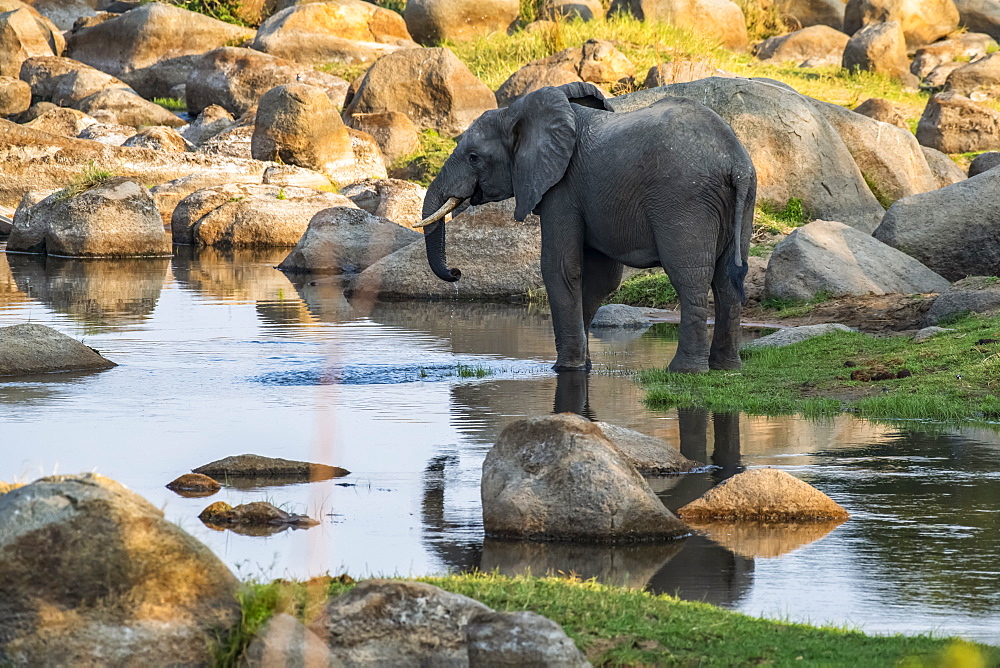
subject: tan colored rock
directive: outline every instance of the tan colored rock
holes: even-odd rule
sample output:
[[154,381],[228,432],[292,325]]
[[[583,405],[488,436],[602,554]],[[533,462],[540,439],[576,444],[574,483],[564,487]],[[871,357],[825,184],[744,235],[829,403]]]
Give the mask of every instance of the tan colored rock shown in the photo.
[[545,86],[556,86],[577,81],[585,81],[606,86],[631,80],[636,68],[625,56],[608,41],[591,39],[579,47],[566,49],[548,57],[531,62],[508,78],[495,93],[500,106],[507,106],[516,99]]
[[179,132],[173,128],[161,126],[153,126],[144,128],[126,140],[122,145],[130,147],[141,147],[163,152],[170,152],[179,153],[194,150],[194,146],[185,140]]
[[301,481],[322,480],[349,475],[350,471],[342,468],[329,465],[244,454],[243,455],[227,457],[196,468],[193,472],[215,477],[295,478]]
[[990,107],[953,92],[935,94],[928,101],[917,127],[916,137],[921,144],[949,154],[1000,149],[1000,113]]
[[781,470],[770,468],[759,468],[745,471],[722,482],[701,497],[681,508],[677,514],[686,521],[733,520],[746,520],[776,522],[794,522],[839,519],[846,519],[850,516],[843,508],[817,489]]
[[261,98],[258,108],[251,146],[254,159],[272,161],[299,166],[329,174],[337,174],[354,163],[354,156],[348,131],[335,107],[322,89],[302,84],[285,84],[269,91]]
[[350,117],[350,123],[351,127],[369,134],[376,142],[386,162],[390,163],[399,158],[416,153],[419,149],[419,137],[416,127],[405,114],[395,111],[388,111],[379,113],[355,114]]
[[911,67],[911,72],[919,78],[924,79],[936,68],[944,64],[960,61],[968,63],[983,57],[987,55],[988,51],[996,46],[995,40],[985,33],[963,32],[943,40],[918,48],[915,53]]
[[7,248],[18,252],[41,253],[70,257],[126,257],[171,255],[170,239],[164,232],[155,204],[147,189],[135,181],[126,178],[114,177],[95,184],[79,192],[69,189],[57,192],[28,210],[12,231]]
[[80,67],[47,83],[51,84],[51,101],[60,106],[76,106],[85,98],[104,89],[120,89],[134,94],[133,90],[123,82],[117,78],[89,67]]
[[910,71],[906,51],[906,45],[903,32],[898,21],[881,23],[869,23],[855,33],[850,39],[844,51],[842,65],[849,70],[858,69],[876,72],[899,79],[908,87],[916,88],[919,82]]
[[660,21],[717,39],[725,47],[736,50],[745,50],[748,45],[745,15],[737,4],[728,0],[614,0],[611,5],[611,11],[624,10],[641,19]]
[[253,124],[247,125],[235,124],[226,129],[221,131],[205,141],[198,147],[197,152],[207,155],[234,158],[245,160],[253,160],[252,139],[254,132]]
[[199,146],[221,132],[231,127],[236,123],[232,115],[220,106],[212,104],[203,109],[197,117],[182,133],[183,137],[194,145]]
[[220,501],[210,505],[199,514],[199,518],[204,523],[215,527],[236,525],[249,527],[260,526],[270,526],[307,528],[318,525],[319,522],[305,515],[288,513],[268,502],[252,502],[232,507],[228,503]]
[[0,328],[0,376],[25,376],[45,373],[108,369],[117,365],[86,345],[49,327],[33,323],[27,323]]
[[210,550],[163,517],[163,512],[116,482],[95,474],[45,477],[0,497],[0,515],[21,519],[0,524],[0,583],[0,651],[7,661],[23,665],[158,665],[198,665],[212,662],[211,644],[240,620],[236,578]]
[[645,77],[644,88],[652,88],[669,85],[676,83],[684,83],[714,76],[722,76],[721,71],[701,61],[677,60],[667,62],[652,66]]
[[31,88],[27,83],[16,78],[8,76],[0,76],[0,118],[22,113],[31,106]]
[[630,462],[595,424],[575,414],[565,413],[517,421],[506,427],[484,461],[481,487],[484,529],[490,537],[542,540],[572,540],[578,542],[629,542],[671,539],[684,534],[687,528],[665,508]]
[[909,131],[909,126],[904,112],[900,106],[888,100],[879,98],[869,98],[853,109],[853,111],[878,121],[890,124],[905,130]]
[[238,173],[230,174],[197,173],[181,177],[156,186],[150,190],[165,226],[170,226],[173,213],[179,202],[196,191],[226,184],[256,184],[260,182],[260,175],[251,173],[247,174]]
[[793,63],[799,65],[808,61],[810,66],[831,65],[841,65],[844,50],[850,38],[842,32],[825,25],[815,25],[788,34],[772,37],[765,40],[755,48],[755,54],[759,59],[774,63]]
[[358,63],[372,62],[382,56],[402,48],[413,48],[417,46],[411,39],[403,18],[397,13],[374,4],[357,0],[330,0],[332,1],[298,4],[275,13],[260,26],[253,43],[253,48],[279,57],[311,64],[323,64],[331,62]]
[[322,173],[293,165],[271,165],[265,171],[261,182],[266,185],[289,186],[319,190],[332,191],[335,186],[329,177]]
[[50,56],[59,55],[54,52],[45,30],[27,8],[20,8],[10,11],[0,12],[0,75],[15,77],[19,76],[22,63],[29,58],[37,56]]
[[521,8],[516,0],[412,0],[406,4],[403,14],[409,32],[418,43],[428,46],[435,46],[443,41],[466,41],[493,33],[505,33],[518,17]]
[[355,114],[397,111],[406,115],[419,129],[432,128],[451,138],[462,132],[486,110],[497,108],[493,93],[449,50],[444,48],[429,48],[398,51],[379,60],[368,70],[356,94],[345,109],[345,118]]
[[352,206],[327,208],[315,214],[297,244],[277,268],[289,273],[328,274],[358,273],[378,260],[422,238],[422,234]]
[[565,84],[583,81],[574,70],[568,68],[528,64],[513,73],[496,91],[497,104],[502,107],[508,106],[518,98],[545,87],[551,86],[555,87]]
[[967,174],[947,155],[938,150],[925,146],[921,146],[922,151],[935,178],[939,188],[959,182],[967,178]]
[[250,49],[231,47],[224,47],[208,52],[197,59],[186,81],[186,99],[189,113],[197,114],[210,105],[219,105],[236,116],[240,116],[252,109],[266,92],[279,85],[297,83],[318,86],[325,91],[335,106],[343,106],[349,83],[338,77],[317,71],[312,66],[273,56]]
[[25,124],[26,128],[43,132],[53,135],[70,138],[75,138],[86,128],[97,123],[96,119],[81,111],[67,108],[55,108],[45,112],[33,120]]
[[185,497],[199,497],[211,495],[217,492],[221,489],[221,485],[211,477],[200,474],[190,473],[180,476],[166,485],[167,488]]
[[145,97],[167,96],[173,86],[185,83],[196,59],[210,50],[253,37],[253,31],[169,4],[150,2],[97,25],[74,32],[68,41],[67,56],[120,78]]
[[109,112],[116,123],[136,127],[155,125],[174,127],[180,127],[186,124],[180,117],[161,106],[142,98],[129,90],[117,88],[105,88],[81,100],[76,106],[80,110],[92,115],[99,111]]
[[897,0],[848,0],[844,18],[844,32],[852,36],[866,26],[877,23],[898,22],[903,32],[907,46],[914,47],[932,43],[957,29],[959,22],[959,14],[953,0],[921,0],[917,2],[901,2]]
[[545,0],[540,9],[539,16],[545,19],[555,20],[579,18],[585,21],[603,18],[606,13],[603,6],[599,0]]
[[990,99],[1000,99],[1000,51],[985,56],[975,61],[958,67],[947,76],[946,89],[979,101]]
[[249,668],[268,668],[281,665],[290,666],[326,666],[333,665],[330,651],[322,640],[295,617],[284,613],[278,613],[271,617],[255,636],[241,657],[240,665]]

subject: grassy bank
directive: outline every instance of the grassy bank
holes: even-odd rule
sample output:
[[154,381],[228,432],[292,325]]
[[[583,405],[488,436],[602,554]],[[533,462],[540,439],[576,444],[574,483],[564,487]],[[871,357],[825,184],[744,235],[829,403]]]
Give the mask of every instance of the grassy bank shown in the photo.
[[[783,666],[826,665],[986,666],[1000,662],[1000,648],[929,636],[869,636],[856,631],[763,620],[723,610],[707,604],[682,601],[673,597],[561,578],[540,578],[474,574],[426,578],[420,580],[470,597],[500,611],[531,610],[558,622],[595,665],[741,665],[764,664]],[[353,586],[350,580],[318,578],[307,583],[280,581],[264,584],[247,583],[241,596],[245,623],[229,645],[219,650],[218,665],[237,665],[239,654],[255,633],[274,612],[292,613],[308,622],[318,614],[328,596],[341,594]]]
[[851,411],[865,417],[885,419],[923,419],[952,421],[1000,419],[1000,318],[967,317],[947,325],[955,330],[916,344],[908,337],[876,338],[855,332],[839,332],[779,349],[743,351],[744,367],[740,372],[715,371],[700,375],[671,374],[661,370],[646,370],[639,375],[640,381],[647,389],[645,400],[650,407],[699,406],[716,411],[738,410],[763,415],[802,413],[813,417]]

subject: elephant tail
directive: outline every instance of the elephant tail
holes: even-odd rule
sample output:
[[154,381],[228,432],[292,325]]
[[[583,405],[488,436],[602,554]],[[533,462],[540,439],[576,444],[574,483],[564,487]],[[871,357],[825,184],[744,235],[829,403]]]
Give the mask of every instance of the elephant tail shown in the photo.
[[748,271],[748,263],[744,261],[741,251],[741,245],[742,229],[748,215],[752,226],[753,207],[756,196],[755,178],[754,174],[736,173],[731,176],[736,195],[733,213],[733,236],[732,243],[733,255],[732,262],[727,264],[726,273],[736,290],[741,302],[745,301],[744,280]]

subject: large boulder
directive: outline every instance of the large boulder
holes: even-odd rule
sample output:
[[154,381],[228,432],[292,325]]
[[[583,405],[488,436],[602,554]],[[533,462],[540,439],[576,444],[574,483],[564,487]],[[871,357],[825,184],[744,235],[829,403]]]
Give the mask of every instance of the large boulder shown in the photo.
[[55,372],[108,369],[117,365],[93,349],[74,339],[46,326],[33,323],[27,323],[0,328],[0,376],[21,376]]
[[608,100],[605,104],[617,113],[647,106],[664,97],[683,97],[706,104],[728,122],[751,156],[757,172],[758,184],[758,199],[782,206],[792,198],[800,198],[812,216],[841,221],[869,234],[878,225],[884,210],[868,187],[850,152],[837,132],[808,99],[783,84],[763,79],[735,79],[714,77],[704,80],[640,91]]
[[68,41],[67,53],[69,57],[120,78],[145,97],[168,96],[174,86],[185,83],[196,59],[206,52],[225,45],[251,38],[254,31],[168,4],[152,2],[137,7],[119,16],[73,33]]
[[961,25],[974,32],[990,34],[995,40],[1000,40],[1000,4],[994,0],[953,0],[959,12]]
[[363,113],[353,114],[349,120],[351,127],[368,134],[375,140],[387,164],[390,164],[398,158],[409,156],[419,151],[420,145],[417,128],[405,114],[395,111],[377,113]]
[[86,66],[82,66],[66,74],[45,82],[46,87],[51,85],[51,97],[45,97],[57,105],[76,107],[81,101],[90,96],[106,89],[121,89],[133,94],[136,93],[129,86],[116,77]]
[[73,185],[48,197],[28,210],[12,231],[7,248],[11,251],[48,254],[72,257],[123,257],[171,255],[170,238],[165,234],[154,200],[145,187],[131,179],[116,177],[91,184]]
[[853,109],[854,112],[868,117],[881,122],[890,124],[910,132],[905,113],[901,106],[889,100],[880,98],[869,98]]
[[980,154],[969,164],[968,177],[976,176],[982,173],[1000,166],[1000,152],[993,151]]
[[407,2],[403,14],[409,32],[415,40],[424,45],[434,46],[444,41],[466,41],[495,32],[505,33],[518,17],[520,6],[518,0],[412,0]]
[[171,231],[174,243],[239,248],[254,248],[295,246],[306,230],[312,217],[324,208],[353,205],[341,195],[302,188],[230,183],[197,191],[180,201],[172,214]]
[[942,188],[948,185],[954,184],[967,178],[967,174],[947,155],[938,150],[925,146],[920,146],[930,169],[936,180],[938,188]]
[[946,82],[946,89],[979,100],[991,98],[1000,98],[1000,51],[990,54],[957,68],[948,75]]
[[204,174],[193,174],[169,181],[156,186],[150,189],[150,193],[153,197],[165,226],[170,227],[173,213],[180,201],[195,192],[204,189],[227,184],[260,184],[261,178],[259,174],[226,174],[206,173]]
[[26,7],[0,13],[0,75],[5,76],[18,77],[23,62],[29,58],[40,56],[57,56],[61,54],[56,52],[51,41],[51,33],[47,33],[45,26]]
[[704,466],[702,464],[684,457],[677,448],[663,440],[634,430],[604,422],[594,423],[605,437],[614,444],[642,476],[655,476],[685,473]]
[[910,71],[910,64],[907,57],[906,44],[901,26],[897,21],[869,23],[852,35],[844,50],[842,64],[844,68],[850,70],[865,70],[886,75],[901,80],[906,87],[916,88],[920,82]]
[[251,145],[253,158],[299,166],[329,174],[335,174],[353,165],[354,159],[350,135],[336,108],[322,89],[304,84],[287,84],[270,89],[261,99],[258,107]]
[[207,107],[214,104],[222,107],[236,116],[240,116],[254,108],[265,93],[276,86],[292,83],[306,84],[320,87],[327,93],[335,106],[342,107],[347,93],[349,83],[338,77],[317,71],[308,65],[262,53],[251,49],[232,47],[223,47],[209,52],[197,59],[186,81],[185,93],[188,111],[193,114],[199,114]]
[[235,124],[228,128],[221,131],[205,141],[197,148],[197,152],[207,155],[228,157],[249,160],[253,159],[252,141],[254,133],[254,124]]
[[11,76],[18,76],[31,87],[33,99],[36,103],[42,101],[51,101],[54,94],[54,89],[66,76],[79,71],[97,72],[107,77],[111,76],[82,63],[76,61],[69,58],[48,55],[28,58],[22,63],[18,74]]
[[491,537],[542,540],[571,540],[579,542],[630,542],[671,539],[686,534],[686,527],[664,507],[632,464],[595,424],[577,415],[565,413],[521,420],[505,428],[484,461],[481,491],[485,534]]
[[925,325],[933,325],[948,317],[958,316],[970,313],[983,314],[995,314],[1000,311],[1000,280],[994,275],[989,276],[972,276],[956,282],[949,289],[937,297],[925,316]]
[[781,470],[770,468],[762,468],[745,471],[726,480],[714,487],[701,497],[681,508],[677,513],[687,521],[721,521],[744,520],[778,522],[847,519],[848,514],[846,510],[821,491]]
[[507,106],[516,99],[545,86],[556,86],[572,82],[585,81],[604,86],[612,86],[618,82],[628,82],[635,73],[635,65],[610,42],[591,38],[580,47],[566,49],[550,56],[530,62],[510,76],[495,92],[499,106]]
[[411,229],[422,220],[422,206],[427,190],[419,185],[408,181],[397,179],[380,179],[380,180],[360,182],[344,188],[340,191],[359,207],[377,216],[388,219],[397,224]]
[[118,88],[105,88],[86,97],[75,105],[78,109],[93,116],[99,111],[110,114],[111,122],[135,127],[148,126],[159,126],[180,127],[187,124],[183,119],[161,106],[145,99],[130,90]]
[[898,0],[848,0],[844,20],[844,32],[853,35],[867,25],[885,22],[898,22],[904,34],[907,46],[914,47],[929,44],[956,30],[959,24],[959,13],[953,0],[921,0],[917,2],[902,2]]
[[305,232],[295,247],[277,269],[291,273],[330,274],[358,273],[378,260],[420,239],[419,233],[355,207],[335,207],[322,210],[311,219]]
[[793,24],[803,28],[816,25],[824,25],[839,30],[843,29],[846,0],[776,0],[773,6],[779,11],[782,17]]
[[212,662],[211,644],[239,622],[238,583],[227,567],[204,546],[164,517],[162,511],[116,482],[95,474],[46,477],[0,496],[0,578],[0,658],[15,665],[204,665]]
[[1000,170],[990,170],[977,176],[931,192],[914,195],[898,201],[889,209],[874,235],[877,239],[902,251],[952,281],[968,276],[1000,274],[1000,246],[996,243],[1000,222],[1000,199],[996,196],[1000,185]]
[[353,280],[350,287],[353,292],[382,298],[461,299],[511,300],[524,298],[530,292],[543,286],[540,268],[540,223],[536,216],[528,216],[523,223],[513,220],[513,199],[469,208],[447,224],[448,262],[463,271],[461,281],[446,283],[435,277],[429,267],[423,242],[411,244],[376,262]]
[[497,108],[494,94],[447,48],[429,48],[397,51],[382,58],[367,71],[356,93],[345,109],[345,118],[355,114],[394,111],[404,113],[419,129],[432,128],[451,138],[462,132],[485,111]]
[[31,106],[31,88],[25,81],[9,76],[0,76],[0,117],[6,117],[22,113]]
[[328,0],[294,5],[272,15],[259,28],[252,44],[253,48],[279,57],[311,64],[323,64],[331,62],[358,63],[372,62],[387,53],[403,48],[412,48],[417,46],[411,39],[403,19],[398,13],[363,0]]
[[610,12],[627,11],[640,19],[667,23],[699,33],[706,34],[719,41],[722,45],[731,49],[742,50],[746,49],[748,42],[745,17],[739,5],[729,0],[613,0]]
[[715,76],[726,76],[725,72],[701,61],[677,59],[654,65],[648,70],[643,84],[643,88],[652,88],[679,83],[685,83]]
[[768,264],[765,281],[765,296],[794,300],[809,300],[822,292],[833,296],[902,293],[906,294],[939,292],[948,288],[949,282],[911,257],[869,236],[841,223],[817,220],[795,230],[776,246]]
[[946,92],[933,95],[929,100],[919,121],[916,133],[917,140],[921,144],[949,154],[1000,149],[1000,113],[995,108],[973,100],[954,92]]
[[838,105],[815,100],[810,100],[814,107],[836,130],[852,155],[866,182],[881,203],[886,206],[903,197],[935,189],[937,184],[919,144],[913,134],[906,130],[874,120]]
[[68,108],[55,107],[44,112],[34,119],[24,124],[24,128],[62,137],[71,138],[76,137],[83,131],[93,125],[97,124],[97,120],[82,111]]
[[841,65],[844,50],[850,38],[841,31],[825,25],[814,25],[794,32],[766,39],[754,49],[755,55],[759,59],[777,64],[792,63],[799,65],[806,63],[810,66]]

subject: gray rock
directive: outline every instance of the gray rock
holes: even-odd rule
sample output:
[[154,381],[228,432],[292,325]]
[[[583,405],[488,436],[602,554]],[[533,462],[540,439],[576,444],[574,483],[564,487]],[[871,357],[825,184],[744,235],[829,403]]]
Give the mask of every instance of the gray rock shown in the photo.
[[232,115],[223,108],[217,105],[209,105],[203,109],[196,119],[183,129],[182,136],[194,145],[199,146],[209,139],[234,125],[235,121]]
[[920,146],[933,175],[937,181],[938,189],[967,179],[967,174],[947,155],[938,150],[925,146]]
[[925,316],[925,325],[935,325],[943,319],[968,313],[987,313],[992,314],[1000,311],[1000,279],[995,276],[972,276],[956,282],[948,290],[937,297]]
[[808,60],[812,66],[825,65],[840,66],[844,50],[850,38],[840,30],[824,25],[814,25],[786,34],[768,38],[755,48],[756,58],[776,64],[789,63],[800,65]]
[[55,77],[51,82],[51,101],[57,105],[75,107],[84,99],[93,94],[106,89],[117,89],[126,91],[134,94],[134,90],[122,81],[108,74],[92,68],[82,66],[62,76]]
[[968,177],[976,176],[982,173],[1000,166],[1000,152],[994,152],[982,153],[974,159],[969,166]]
[[743,345],[740,349],[749,350],[771,347],[783,347],[828,334],[839,331],[853,331],[848,327],[839,323],[822,323],[824,324],[809,325],[787,328],[749,342]]
[[955,331],[954,329],[935,326],[927,326],[917,331],[913,336],[913,342],[923,342],[937,335]]
[[989,34],[996,40],[1000,40],[1000,5],[993,0],[954,0],[961,18],[961,25],[966,26],[970,31]]
[[843,67],[849,70],[859,69],[883,74],[901,80],[905,86],[916,89],[920,81],[910,72],[906,49],[906,43],[901,25],[898,21],[869,23],[853,34],[845,48],[842,63]]
[[1000,52],[994,52],[984,56],[958,67],[947,76],[946,89],[958,93],[976,100],[983,100],[1000,96]]
[[45,373],[83,370],[106,369],[117,365],[91,348],[51,328],[39,324],[28,323],[0,328],[0,376],[21,376]]
[[80,192],[65,190],[54,193],[26,211],[24,217],[18,220],[8,242],[7,251],[39,253],[72,257],[117,257],[168,256],[172,254],[170,240],[165,233],[155,202],[147,189],[135,181],[114,176]]
[[591,329],[614,328],[644,328],[649,326],[651,322],[642,309],[622,304],[605,304],[598,309],[591,324]]
[[753,160],[758,176],[758,199],[782,205],[792,198],[801,198],[806,208],[816,217],[841,221],[870,234],[885,212],[866,184],[859,169],[844,142],[826,119],[809,103],[808,99],[783,84],[763,79],[714,78],[641,91],[610,99],[605,103],[615,111],[627,111],[647,106],[664,97],[683,97],[703,103],[718,113],[731,125]]
[[468,666],[468,653],[465,628],[474,616],[491,612],[490,608],[468,597],[447,592],[428,584],[409,581],[372,579],[361,582],[348,592],[331,600],[318,621],[311,626],[313,633],[326,640],[336,665],[359,666]]
[[252,139],[254,132],[254,125],[234,125],[216,134],[202,143],[198,148],[197,152],[206,155],[233,158],[244,160],[252,160]]
[[536,216],[530,215],[522,223],[513,220],[513,199],[469,208],[447,223],[448,262],[463,272],[461,280],[451,283],[442,282],[430,270],[423,241],[411,244],[376,262],[352,280],[350,288],[351,293],[382,298],[445,298],[497,300],[507,301],[524,297],[530,291],[543,287],[540,266],[540,223]]
[[918,140],[922,145],[931,147],[948,154],[1000,149],[1000,113],[991,107],[953,92],[946,92],[933,95],[929,100],[919,121],[916,134]]
[[631,429],[603,422],[595,422],[603,435],[614,444],[642,476],[655,476],[682,473],[701,467],[701,463],[686,458],[677,449],[661,439],[653,437]]
[[227,457],[196,468],[193,472],[216,478],[244,477],[255,478],[297,478],[303,481],[347,476],[350,472],[342,468],[321,464],[261,456],[250,454]]
[[995,275],[1000,272],[1000,247],[997,243],[997,231],[1000,227],[1000,170],[990,170],[977,176],[931,192],[914,195],[898,201],[887,211],[883,220],[874,234],[875,238],[907,254],[951,281],[973,275]]
[[229,570],[209,549],[164,518],[163,513],[142,498],[113,481],[95,474],[46,477],[0,496],[0,580],[0,657],[14,665],[202,665],[212,662],[211,643],[239,622],[238,583]]
[[513,423],[505,428],[484,461],[481,491],[484,527],[487,536],[499,538],[613,543],[672,539],[684,535],[687,529],[659,500],[626,456],[606,437],[598,426],[574,414],[564,413],[559,415],[530,418]]
[[830,221],[815,221],[795,230],[775,247],[768,264],[765,280],[765,295],[782,299],[808,300],[823,292],[836,296],[899,293],[903,294],[940,292],[949,288],[949,282],[911,257],[875,239],[841,223]]
[[496,612],[483,613],[473,617],[466,627],[469,666],[473,667],[516,666],[544,666],[548,668],[580,668],[591,665],[572,641],[558,624],[534,612],[521,611],[508,613]]
[[421,237],[419,233],[358,208],[332,207],[318,212],[310,221],[308,227],[295,247],[277,268],[283,271],[293,273],[326,274],[357,273],[365,269],[380,259],[408,245],[419,241]]
[[959,66],[983,57],[996,43],[989,35],[973,32],[961,32],[949,38],[919,47],[916,51],[911,66],[911,72],[919,78],[926,79],[934,71],[944,65],[958,62]]

